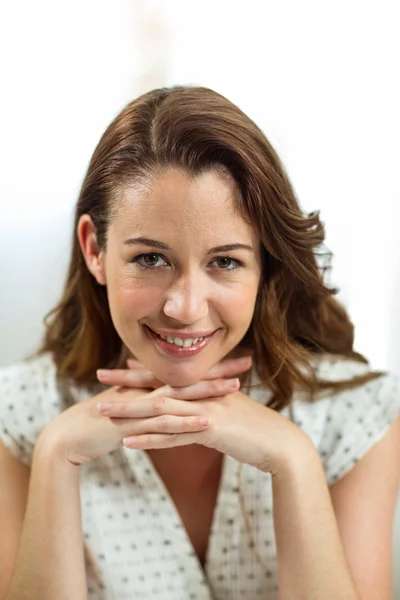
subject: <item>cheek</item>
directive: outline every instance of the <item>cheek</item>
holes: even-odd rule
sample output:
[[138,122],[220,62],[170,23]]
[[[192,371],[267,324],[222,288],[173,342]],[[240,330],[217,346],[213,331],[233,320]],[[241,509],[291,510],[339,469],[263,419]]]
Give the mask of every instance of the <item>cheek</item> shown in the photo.
[[225,315],[226,319],[231,326],[241,326],[249,324],[253,315],[258,290],[257,283],[249,282],[248,285],[240,286],[240,288],[226,291],[220,299],[220,303],[221,309]]
[[162,302],[162,292],[153,288],[128,281],[125,278],[116,279],[108,287],[108,296],[111,314],[114,322],[123,323],[131,323],[147,316],[153,312],[158,310]]

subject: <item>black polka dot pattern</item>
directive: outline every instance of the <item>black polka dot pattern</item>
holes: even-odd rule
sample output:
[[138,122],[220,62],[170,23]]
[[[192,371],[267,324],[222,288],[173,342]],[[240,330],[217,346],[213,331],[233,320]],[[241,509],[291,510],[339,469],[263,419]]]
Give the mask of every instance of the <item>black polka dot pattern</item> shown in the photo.
[[[128,600],[134,599],[169,600],[242,600],[246,598],[277,600],[278,594],[276,546],[274,534],[271,477],[248,465],[242,465],[241,478],[247,520],[251,527],[252,539],[248,534],[240,502],[238,480],[239,463],[230,457],[224,457],[220,487],[209,540],[205,567],[203,571],[177,511],[164,484],[146,452],[121,448],[81,468],[82,537],[85,544],[88,598],[95,600]],[[319,453],[329,485],[344,476],[386,432],[400,411],[400,386],[398,377],[388,375],[361,387],[332,396],[325,394],[312,404],[306,403],[300,395],[293,400],[294,423],[308,434]],[[31,361],[0,369],[0,438],[19,460],[29,465],[38,436],[45,425],[67,407],[49,354]],[[318,365],[319,375],[325,379],[351,379],[366,366],[349,361],[325,360]],[[263,405],[267,401],[268,390],[254,388],[250,394]],[[91,397],[89,393],[72,389],[71,393],[77,402]],[[287,408],[283,415],[292,418]]]

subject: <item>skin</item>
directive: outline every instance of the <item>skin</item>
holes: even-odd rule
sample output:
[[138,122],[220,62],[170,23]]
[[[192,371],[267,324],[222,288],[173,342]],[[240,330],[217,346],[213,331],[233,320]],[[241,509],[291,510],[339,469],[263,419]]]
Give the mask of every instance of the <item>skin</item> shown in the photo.
[[[120,337],[138,362],[99,378],[111,386],[103,392],[60,413],[43,430],[36,446],[30,496],[21,555],[17,560],[7,600],[30,598],[20,592],[35,583],[34,597],[49,598],[48,590],[60,597],[83,597],[86,593],[81,538],[78,466],[104,455],[122,446],[164,453],[179,451],[169,465],[181,467],[183,455],[195,478],[199,473],[199,456],[190,450],[200,448],[227,455],[271,474],[280,598],[373,599],[385,589],[389,599],[390,587],[387,570],[365,579],[365,563],[376,562],[375,541],[380,535],[382,523],[373,514],[383,515],[389,531],[393,510],[398,473],[393,471],[389,511],[363,509],[362,500],[368,497],[381,470],[394,454],[392,444],[374,449],[374,462],[368,465],[368,479],[360,470],[364,457],[333,496],[340,519],[336,519],[318,452],[304,432],[281,414],[262,405],[240,391],[238,380],[224,379],[247,370],[250,364],[220,360],[231,355],[244,335],[252,319],[260,276],[259,255],[247,250],[228,254],[245,265],[228,274],[208,251],[216,245],[239,242],[258,246],[253,231],[234,210],[234,191],[229,182],[213,171],[191,180],[185,173],[169,170],[143,187],[125,189],[110,227],[108,248],[99,250],[90,217],[83,214],[78,227],[78,236],[87,266],[99,283],[107,286],[112,318]],[[187,331],[218,328],[218,334],[200,354],[183,360],[163,355],[145,332],[145,325]],[[123,241],[137,235],[164,241],[170,248],[154,271],[140,270],[132,260],[134,253]],[[372,521],[369,545],[353,526],[355,515],[364,514],[363,523]],[[351,503],[347,495],[360,473],[368,485]],[[63,559],[49,572],[41,571],[41,564],[54,564],[54,556],[63,556],[66,548],[72,560],[67,569]],[[72,496],[57,495],[60,473]],[[353,568],[354,580],[346,559],[339,529]],[[398,428],[385,439],[399,441]],[[147,248],[136,248],[136,252],[149,252]],[[390,548],[390,540],[386,538],[384,548]],[[384,508],[382,497],[375,504]],[[38,549],[37,539],[46,540]],[[43,572],[40,582],[35,575]],[[199,476],[206,477],[207,468]],[[184,455],[178,449],[185,446]]]
[[[283,457],[309,441],[300,429],[278,413],[262,406],[239,390],[239,381],[212,380],[209,372],[224,359],[234,355],[252,320],[261,275],[260,244],[252,227],[235,210],[236,189],[232,179],[214,169],[192,179],[185,171],[169,168],[143,183],[124,188],[117,201],[115,213],[109,227],[106,249],[98,248],[94,227],[89,215],[83,215],[78,226],[78,237],[88,268],[99,283],[106,286],[113,323],[122,340],[133,356],[163,385],[133,401],[114,392],[111,402],[103,402],[98,406],[102,414],[117,420],[133,432],[122,439],[125,446],[146,449],[172,465],[182,454],[178,447],[185,446],[185,457],[189,452],[195,465],[213,465],[220,452],[275,473]],[[198,355],[182,358],[163,354],[147,331],[146,326],[155,329],[189,332],[196,331],[216,332],[210,343]],[[127,244],[126,240],[146,237],[167,245],[169,250],[142,244]],[[108,373],[108,378],[101,380],[117,386],[129,386],[133,393],[133,382]],[[212,248],[238,243],[249,248],[215,252]],[[88,451],[81,446],[77,462]],[[200,425],[202,416],[207,422]]]
[[[213,170],[192,179],[182,170],[170,169],[143,185],[124,189],[117,207],[116,215],[109,227],[107,249],[98,252],[93,224],[89,216],[82,217],[78,231],[89,269],[101,285],[106,285],[112,319],[117,332],[130,352],[162,381],[174,386],[186,386],[202,379],[212,366],[228,355],[240,342],[251,323],[260,279],[260,265],[259,242],[252,229],[235,210],[234,201],[235,188],[233,182]],[[160,351],[144,326],[157,330],[173,330],[177,333],[196,331],[217,332],[212,341],[199,355],[186,358],[168,356]],[[171,250],[164,250],[143,244],[125,244],[127,239],[145,237],[166,244]],[[238,243],[249,246],[254,250],[241,249],[209,253],[210,249],[218,246]],[[139,254],[151,253],[137,262],[132,262]]]
[[[115,386],[97,406],[101,414],[110,418],[105,423],[119,423],[120,431],[131,431],[121,439],[126,447],[160,452],[172,466],[181,455],[179,446],[191,446],[184,451],[186,458],[189,450],[194,465],[215,463],[216,453],[227,454],[240,461],[275,474],[285,462],[302,450],[308,451],[311,443],[308,437],[288,419],[241,392],[238,380],[229,381],[210,379],[210,370],[233,353],[247,331],[253,316],[261,274],[260,245],[254,230],[235,210],[236,189],[232,179],[215,169],[192,178],[183,170],[169,168],[146,182],[126,187],[119,195],[108,231],[107,248],[98,248],[94,227],[89,215],[81,216],[77,233],[88,268],[101,286],[106,284],[112,320],[120,337],[133,356],[164,385],[142,395],[127,378],[118,380],[115,373],[106,381]],[[217,332],[200,354],[182,358],[164,354],[147,331],[147,327],[177,332]],[[94,456],[89,444],[80,435],[73,453],[78,463]],[[216,252],[213,248],[240,243],[245,248]],[[139,237],[153,240],[152,245],[125,243]],[[160,242],[168,246],[168,250],[156,247]],[[118,386],[126,386],[130,393],[118,390]]]

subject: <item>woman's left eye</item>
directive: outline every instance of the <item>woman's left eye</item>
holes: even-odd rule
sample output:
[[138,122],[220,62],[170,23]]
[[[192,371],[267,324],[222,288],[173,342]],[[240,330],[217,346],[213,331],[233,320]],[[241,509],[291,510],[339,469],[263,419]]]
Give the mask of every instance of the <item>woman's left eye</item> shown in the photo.
[[242,264],[239,260],[228,257],[218,257],[212,262],[217,263],[217,268],[224,270],[233,270],[241,266],[242,266]]

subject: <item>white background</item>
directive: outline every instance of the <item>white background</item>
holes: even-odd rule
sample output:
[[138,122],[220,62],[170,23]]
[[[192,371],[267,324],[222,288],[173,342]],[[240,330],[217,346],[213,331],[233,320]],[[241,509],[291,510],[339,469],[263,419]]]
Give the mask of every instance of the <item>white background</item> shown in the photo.
[[[0,364],[9,364],[34,349],[43,331],[41,320],[60,295],[69,257],[73,206],[90,156],[105,127],[127,102],[146,90],[165,85],[196,84],[213,88],[240,106],[263,130],[281,156],[304,210],[320,209],[327,231],[327,245],[335,253],[332,281],[341,288],[341,296],[356,326],[356,348],[369,357],[374,367],[400,371],[400,239],[398,228],[400,143],[399,93],[400,53],[398,3],[390,0],[370,1],[255,1],[129,1],[71,0],[67,3],[27,0],[2,3],[0,11],[0,53],[2,57],[0,109],[0,220]],[[397,595],[400,599],[400,523],[396,531]]]

